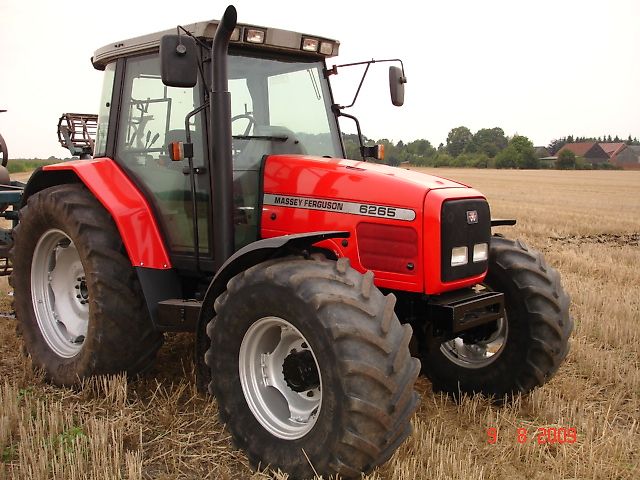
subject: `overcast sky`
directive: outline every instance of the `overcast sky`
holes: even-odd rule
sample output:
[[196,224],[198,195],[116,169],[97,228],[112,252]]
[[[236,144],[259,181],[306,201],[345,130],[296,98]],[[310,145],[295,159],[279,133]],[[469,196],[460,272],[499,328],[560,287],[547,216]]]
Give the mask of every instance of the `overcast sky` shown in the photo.
[[[569,134],[581,136],[618,135],[640,137],[640,0],[540,0],[523,2],[510,0],[386,1],[298,1],[235,0],[239,21],[315,34],[341,40],[340,56],[328,64],[392,57],[403,58],[408,81],[404,107],[392,107],[388,94],[386,66],[376,66],[352,112],[359,117],[365,136],[407,141],[425,137],[437,146],[453,127],[464,125],[474,130],[499,126],[509,135],[526,135],[537,145],[548,144],[552,139]],[[8,143],[10,158],[65,156],[69,153],[57,144],[56,125],[61,112],[96,113],[103,74],[93,69],[89,60],[94,50],[108,43],[196,21],[220,17],[228,2],[196,0],[169,1],[115,0],[96,2],[89,0],[0,0],[0,108],[9,112],[0,114],[0,132]],[[343,70],[332,81],[337,103],[348,104],[359,79]]]

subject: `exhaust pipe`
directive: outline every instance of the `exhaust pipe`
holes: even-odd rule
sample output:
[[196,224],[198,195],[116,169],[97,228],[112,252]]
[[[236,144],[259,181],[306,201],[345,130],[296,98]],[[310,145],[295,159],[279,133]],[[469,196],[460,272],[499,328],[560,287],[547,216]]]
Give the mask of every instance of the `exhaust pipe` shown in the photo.
[[229,5],[226,10],[216,30],[211,50],[212,81],[210,99],[209,132],[209,154],[211,173],[211,186],[213,202],[214,236],[214,250],[216,270],[234,253],[233,199],[232,131],[231,126],[231,98],[228,88],[228,75],[227,71],[229,42],[237,22],[237,11],[233,5]]

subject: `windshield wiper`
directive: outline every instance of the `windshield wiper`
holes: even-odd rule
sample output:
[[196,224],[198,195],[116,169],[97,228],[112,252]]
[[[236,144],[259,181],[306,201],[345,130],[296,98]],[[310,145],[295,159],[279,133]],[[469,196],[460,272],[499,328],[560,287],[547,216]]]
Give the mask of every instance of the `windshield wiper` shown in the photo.
[[246,140],[253,139],[263,140],[276,141],[286,142],[288,140],[288,136],[283,136],[261,135],[233,135],[233,138],[236,139]]

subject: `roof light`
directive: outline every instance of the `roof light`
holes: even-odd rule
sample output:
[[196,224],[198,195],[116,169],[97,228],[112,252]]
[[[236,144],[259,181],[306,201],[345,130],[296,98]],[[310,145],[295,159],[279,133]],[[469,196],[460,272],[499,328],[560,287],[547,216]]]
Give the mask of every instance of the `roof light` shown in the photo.
[[329,42],[322,42],[320,45],[320,53],[324,55],[331,55],[333,52],[333,43]]
[[240,29],[239,27],[235,27],[233,31],[230,40],[233,41],[239,41],[240,39]]
[[319,40],[311,38],[303,38],[302,43],[302,50],[307,51],[313,52],[317,52],[319,44]]
[[253,29],[247,29],[245,35],[245,40],[250,43],[264,43],[265,37],[265,33],[263,30]]

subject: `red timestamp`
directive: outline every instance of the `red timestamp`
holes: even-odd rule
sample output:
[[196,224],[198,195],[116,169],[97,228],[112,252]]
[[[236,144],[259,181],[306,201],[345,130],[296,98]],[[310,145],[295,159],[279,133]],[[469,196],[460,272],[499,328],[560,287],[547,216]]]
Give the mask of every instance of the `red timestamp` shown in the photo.
[[[573,427],[538,427],[531,435],[527,427],[520,427],[512,431],[508,432],[506,435],[518,443],[522,444],[530,442],[534,442],[540,445],[571,444],[577,442],[577,429]],[[497,427],[490,427],[486,429],[487,439],[487,443],[492,444],[497,444],[499,436]],[[503,431],[501,438],[505,435]]]

